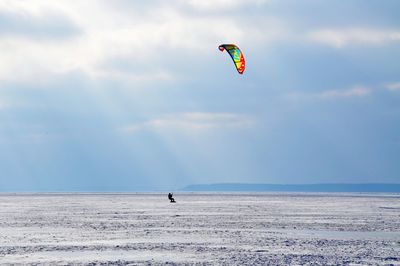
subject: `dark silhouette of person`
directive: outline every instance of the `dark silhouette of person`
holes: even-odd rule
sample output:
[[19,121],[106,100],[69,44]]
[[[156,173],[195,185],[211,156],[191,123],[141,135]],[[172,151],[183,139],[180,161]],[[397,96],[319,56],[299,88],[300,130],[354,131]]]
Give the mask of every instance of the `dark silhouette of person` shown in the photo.
[[175,200],[173,197],[173,193],[169,193],[168,196],[168,198],[172,204],[173,202],[174,204]]

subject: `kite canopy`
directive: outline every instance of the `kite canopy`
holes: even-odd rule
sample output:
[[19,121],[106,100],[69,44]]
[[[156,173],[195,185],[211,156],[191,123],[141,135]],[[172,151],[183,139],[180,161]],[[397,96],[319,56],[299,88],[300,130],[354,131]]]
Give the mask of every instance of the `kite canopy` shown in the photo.
[[219,46],[219,49],[222,53],[225,49],[228,52],[232,59],[235,64],[237,70],[239,74],[243,74],[243,73],[245,70],[245,60],[243,54],[239,48],[236,45],[232,44],[223,44]]

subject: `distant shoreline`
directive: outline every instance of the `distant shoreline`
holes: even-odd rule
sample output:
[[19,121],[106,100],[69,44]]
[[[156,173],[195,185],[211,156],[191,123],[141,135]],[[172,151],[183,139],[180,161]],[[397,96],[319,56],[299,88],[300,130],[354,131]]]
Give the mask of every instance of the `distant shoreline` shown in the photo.
[[204,192],[218,191],[223,192],[359,192],[364,193],[362,192],[400,193],[400,184],[369,183],[365,184],[340,184],[342,183],[334,184],[256,184],[234,183],[218,183],[216,184],[196,184],[187,186],[181,190],[183,191]]

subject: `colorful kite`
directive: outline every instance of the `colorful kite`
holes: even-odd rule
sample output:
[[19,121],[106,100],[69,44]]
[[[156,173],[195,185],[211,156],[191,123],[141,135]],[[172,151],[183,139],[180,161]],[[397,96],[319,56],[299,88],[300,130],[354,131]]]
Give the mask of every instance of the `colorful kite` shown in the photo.
[[243,73],[245,70],[245,60],[243,54],[239,48],[236,45],[232,44],[223,44],[219,46],[219,49],[222,53],[225,49],[228,52],[235,64],[237,70],[239,74],[243,74]]

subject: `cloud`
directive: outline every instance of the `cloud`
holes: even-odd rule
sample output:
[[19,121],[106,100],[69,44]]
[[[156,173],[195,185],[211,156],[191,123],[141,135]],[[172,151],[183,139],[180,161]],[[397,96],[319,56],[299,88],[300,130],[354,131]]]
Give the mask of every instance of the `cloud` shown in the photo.
[[356,86],[346,89],[328,90],[320,91],[322,92],[312,93],[294,92],[286,95],[287,98],[294,101],[303,100],[333,100],[346,99],[364,97],[369,95],[374,91],[371,89],[366,87],[360,86]]
[[161,131],[165,130],[192,131],[201,131],[213,129],[235,129],[251,127],[255,122],[254,118],[245,115],[233,113],[216,113],[194,112],[184,113],[166,115],[146,121],[142,123],[127,126],[120,129],[123,133],[132,133],[143,130]]
[[[285,32],[284,27],[279,21],[266,17],[258,18],[256,27],[247,25],[245,17],[250,15],[244,13],[244,19],[239,20],[232,13],[221,16],[210,15],[206,13],[195,16],[185,8],[179,8],[179,0],[170,5],[126,1],[113,2],[105,1],[58,1],[40,0],[33,2],[17,1],[0,2],[0,20],[6,23],[0,24],[0,67],[0,81],[13,82],[32,82],[45,81],[61,75],[78,72],[92,79],[102,79],[137,85],[158,83],[167,80],[179,80],[180,74],[193,61],[205,60],[214,55],[220,43],[233,41],[248,47],[261,46],[282,38]],[[106,64],[118,58],[123,58],[134,63],[139,70],[142,65],[149,66],[145,73],[122,66],[115,67]],[[189,5],[200,8],[220,8],[226,2],[221,0],[216,3],[209,1],[191,1]],[[229,6],[238,7],[245,5],[239,1],[232,1]],[[123,6],[128,4],[130,9],[116,8],[117,3]],[[176,58],[180,59],[182,64],[172,65]],[[251,4],[260,4],[265,1],[253,0]]]
[[387,90],[394,91],[400,91],[400,82],[395,82],[397,83],[389,83],[385,85],[385,87]]
[[346,46],[353,45],[358,45],[362,44],[369,45],[380,45],[393,42],[400,42],[400,30],[375,29],[363,28],[346,28],[342,29],[327,29],[317,30],[312,32],[308,34],[309,39],[316,42],[337,48],[342,48]]
[[362,97],[370,94],[371,92],[372,91],[368,88],[364,87],[354,87],[349,89],[343,90],[330,90],[322,92],[316,95],[318,97],[322,99],[332,99],[345,98]]
[[60,39],[69,38],[78,35],[80,32],[79,28],[68,18],[64,15],[58,12],[36,15],[24,12],[5,12],[0,10],[0,37],[9,36],[14,36],[23,38],[40,39]]
[[263,4],[267,2],[266,0],[250,0],[246,1],[236,0],[190,0],[188,1],[183,1],[181,2],[187,3],[193,7],[197,9],[210,11],[223,10],[230,10],[239,8],[244,6],[253,5],[259,5]]

